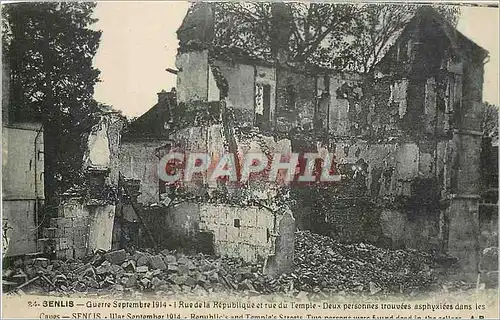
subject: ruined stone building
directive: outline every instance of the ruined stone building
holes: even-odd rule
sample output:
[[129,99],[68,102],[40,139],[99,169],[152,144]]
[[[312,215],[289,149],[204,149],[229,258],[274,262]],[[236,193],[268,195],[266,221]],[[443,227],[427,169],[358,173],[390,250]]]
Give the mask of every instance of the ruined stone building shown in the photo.
[[[405,247],[446,252],[459,258],[462,276],[476,276],[481,249],[498,245],[496,230],[497,210],[488,210],[480,216],[480,203],[486,202],[481,192],[481,115],[484,61],[488,53],[459,32],[432,9],[421,7],[384,57],[369,74],[349,73],[308,65],[291,65],[281,58],[265,60],[234,49],[212,47],[214,11],[209,3],[199,3],[189,11],[177,33],[180,43],[176,63],[177,87],[171,91],[158,93],[158,102],[148,111],[123,129],[123,120],[116,113],[103,111],[101,119],[89,135],[87,152],[84,161],[90,187],[83,192],[67,192],[44,240],[50,242],[60,257],[81,257],[96,250],[137,246],[179,248],[242,258],[248,261],[264,260],[268,273],[286,271],[292,267],[295,230],[299,228],[326,234],[342,242],[367,242],[395,248]],[[332,152],[342,180],[323,188],[297,185],[284,186],[268,181],[250,181],[243,186],[225,182],[209,183],[205,176],[191,183],[167,185],[158,176],[158,161],[169,151],[209,153],[213,160],[231,152],[238,159],[247,152],[278,153]],[[36,152],[36,139],[28,142]],[[496,207],[498,198],[488,203]]]
[[96,123],[91,129],[86,140],[83,162],[83,172],[85,176],[85,181],[83,185],[73,187],[62,194],[58,203],[57,216],[48,218],[38,237],[38,251],[53,255],[58,259],[83,258],[99,250],[107,250],[111,249],[115,213],[118,199],[118,187],[119,171],[118,154],[122,128],[125,123],[123,116],[118,112],[107,107],[100,107],[95,115]]
[[[367,241],[384,245],[446,251],[458,257],[464,274],[474,275],[477,270],[479,247],[480,158],[481,138],[480,126],[484,61],[488,53],[460,33],[432,9],[424,7],[418,10],[386,55],[371,74],[346,73],[312,66],[291,66],[281,60],[269,61],[249,56],[235,50],[210,47],[215,32],[210,30],[214,14],[210,5],[200,4],[189,11],[178,31],[180,46],[176,64],[177,83],[175,103],[170,100],[160,112],[161,99],[151,112],[158,115],[149,128],[144,123],[149,113],[136,121],[146,130],[143,136],[132,130],[122,156],[121,167],[126,178],[138,179],[139,201],[146,205],[167,200],[168,213],[160,221],[167,227],[170,238],[195,247],[209,240],[217,254],[241,256],[248,260],[273,256],[294,243],[284,236],[293,234],[295,224],[292,220],[279,224],[286,215],[277,204],[282,200],[292,209],[298,228],[311,228],[314,223],[322,225],[323,232],[343,241]],[[198,193],[197,201],[184,200],[176,204],[179,194],[174,195],[160,184],[155,188],[157,179],[145,164],[155,160],[154,156],[173,148],[186,151],[208,152],[215,156],[227,152],[242,154],[249,151],[276,152],[315,152],[327,150],[335,154],[339,170],[346,179],[332,188],[338,193],[332,205],[319,216],[312,215],[318,203],[311,200],[310,190],[292,186],[287,199],[274,184],[250,183],[244,191],[229,186],[203,186],[184,186],[190,195]],[[220,194],[226,194],[227,200],[221,201]]]
[[10,83],[11,79],[8,65],[4,60],[2,74],[2,148],[3,155],[2,172],[2,214],[4,257],[11,257],[48,254],[56,258],[82,258],[100,249],[107,250],[111,248],[112,233],[115,211],[119,173],[118,154],[122,128],[124,124],[124,116],[108,107],[100,107],[93,115],[97,121],[90,131],[86,140],[83,164],[83,170],[86,179],[84,185],[67,190],[62,194],[55,210],[56,216],[52,215],[52,207],[45,205],[46,190],[44,181],[45,167],[44,159],[45,153],[44,130],[40,114],[18,105],[11,105],[9,97],[11,93]]

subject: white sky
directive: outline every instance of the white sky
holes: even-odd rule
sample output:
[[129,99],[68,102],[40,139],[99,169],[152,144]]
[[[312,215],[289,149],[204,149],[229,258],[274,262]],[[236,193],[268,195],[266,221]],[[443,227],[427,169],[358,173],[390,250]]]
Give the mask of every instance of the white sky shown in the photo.
[[[94,60],[94,66],[101,70],[101,82],[95,87],[95,98],[120,110],[127,116],[136,117],[150,109],[157,101],[156,93],[164,89],[168,91],[175,86],[175,76],[165,71],[167,67],[175,68],[175,58],[178,46],[176,31],[183,19],[190,3],[182,1],[167,1],[163,2],[99,2],[94,15],[100,20],[94,27],[103,31],[100,47]],[[499,8],[463,7],[458,26],[459,31],[490,52],[490,61],[485,65],[484,100],[499,106],[498,88],[499,60]]]

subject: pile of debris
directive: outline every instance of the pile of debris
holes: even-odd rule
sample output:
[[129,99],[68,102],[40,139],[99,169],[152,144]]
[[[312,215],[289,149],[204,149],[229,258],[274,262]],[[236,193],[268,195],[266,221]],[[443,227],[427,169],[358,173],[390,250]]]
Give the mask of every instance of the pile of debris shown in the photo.
[[124,250],[97,253],[86,261],[63,261],[38,258],[25,261],[17,260],[14,265],[3,269],[4,290],[17,292],[28,289],[32,292],[113,292],[148,291],[168,295],[182,293],[207,294],[212,292],[243,291],[253,294],[282,293],[290,294],[325,293],[405,293],[428,289],[437,282],[434,270],[437,261],[431,255],[413,250],[387,250],[364,244],[348,245],[339,243],[328,237],[306,232],[298,232],[296,236],[295,267],[293,272],[273,277],[263,273],[263,264],[255,263],[246,263],[240,259],[210,256],[202,254],[187,255],[179,252],[166,250],[159,252],[128,252]]
[[437,257],[425,252],[414,250],[392,250],[379,248],[372,245],[362,243],[358,244],[347,245],[337,242],[329,237],[305,232],[296,238],[295,259],[296,269],[289,277],[293,278],[299,289],[305,291],[317,291],[323,288],[331,288],[338,292],[363,292],[367,291],[373,294],[379,292],[391,292],[406,293],[428,288],[438,279],[436,271],[440,267]]

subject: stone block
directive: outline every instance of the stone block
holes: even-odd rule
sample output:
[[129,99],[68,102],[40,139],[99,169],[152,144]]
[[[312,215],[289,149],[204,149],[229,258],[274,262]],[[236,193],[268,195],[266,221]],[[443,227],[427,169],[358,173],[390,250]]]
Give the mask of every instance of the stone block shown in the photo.
[[74,236],[75,231],[73,227],[65,227],[64,229],[64,233],[65,237],[69,238],[73,238],[75,235]]
[[239,228],[232,226],[228,226],[226,230],[227,230],[227,241],[230,242],[238,242],[240,235]]
[[109,252],[104,255],[105,259],[112,263],[113,264],[122,264],[128,257],[128,255],[124,249],[120,249],[122,250],[113,251]]
[[67,259],[66,250],[56,250],[56,258],[60,260],[64,260]]
[[61,250],[65,250],[69,248],[70,244],[70,242],[68,238],[59,238],[59,242],[58,249]]
[[144,273],[148,272],[149,269],[148,266],[144,265],[143,266],[139,266],[136,268],[136,272],[139,273]]
[[86,251],[87,251],[85,247],[75,247],[74,250],[74,258],[77,259],[81,259],[85,257],[86,255]]
[[135,286],[137,282],[137,277],[136,275],[132,275],[129,277],[124,279],[123,283],[126,288],[131,288]]
[[162,256],[158,255],[154,255],[156,256],[151,256],[150,260],[151,268],[154,269],[165,270],[167,267],[164,261],[163,260]]
[[43,234],[44,238],[55,238],[56,236],[56,232],[57,228],[52,228],[48,227],[50,228],[43,228]]
[[142,256],[137,259],[137,266],[149,266],[151,261],[151,260],[150,256],[146,255]]
[[176,263],[177,261],[176,257],[173,255],[165,255],[164,258],[165,263],[168,264]]
[[170,263],[169,265],[168,263],[167,270],[170,272],[177,272],[178,270],[178,265],[175,263]]
[[130,272],[135,272],[136,270],[136,264],[135,260],[129,260],[124,262],[123,262],[121,266],[125,271]]
[[268,260],[265,272],[269,274],[280,274],[284,272],[287,272],[293,268],[294,251],[295,243],[295,220],[291,212],[289,211],[284,213],[283,217],[279,222],[278,230],[279,234],[276,240],[275,246],[275,255]]
[[81,228],[86,228],[88,225],[88,219],[86,218],[75,218],[74,221],[73,225],[76,227]]
[[216,234],[217,236],[217,240],[220,241],[226,241],[227,239],[227,226],[219,226],[218,225]]

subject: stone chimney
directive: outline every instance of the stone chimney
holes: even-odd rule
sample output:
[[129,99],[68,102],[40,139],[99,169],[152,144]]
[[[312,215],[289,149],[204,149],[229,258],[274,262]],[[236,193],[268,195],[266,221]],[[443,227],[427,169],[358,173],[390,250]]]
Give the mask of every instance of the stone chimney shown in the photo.
[[161,90],[163,91],[157,93],[158,97],[158,103],[162,103],[168,100],[169,93],[164,90]]

